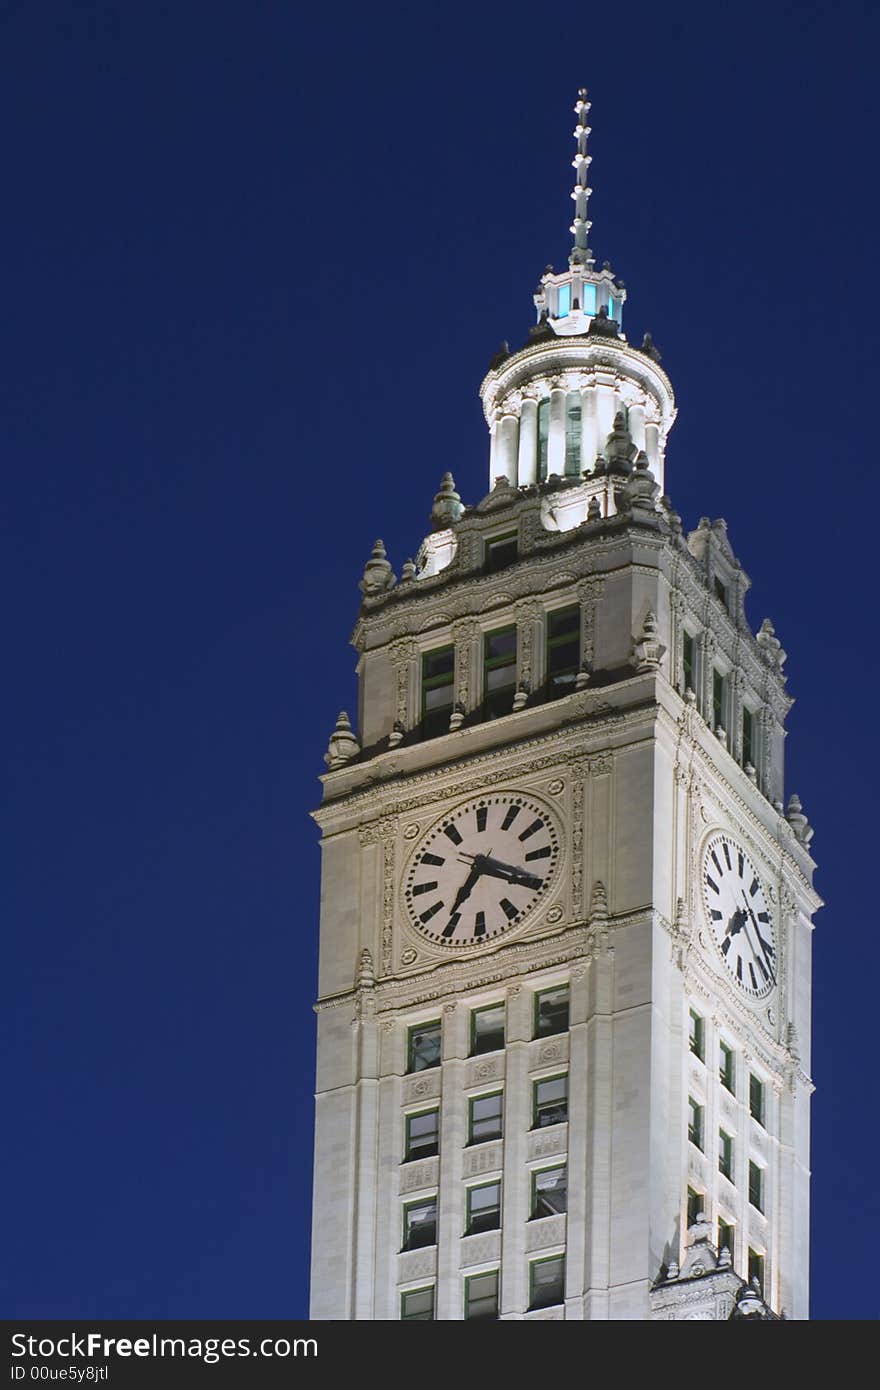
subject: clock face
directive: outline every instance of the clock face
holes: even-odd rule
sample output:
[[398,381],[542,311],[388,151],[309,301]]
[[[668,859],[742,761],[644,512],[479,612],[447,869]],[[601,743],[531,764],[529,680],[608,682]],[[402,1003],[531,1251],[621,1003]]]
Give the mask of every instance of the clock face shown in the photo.
[[740,988],[754,998],[762,998],[776,986],[777,961],[774,929],[764,887],[751,859],[738,842],[728,834],[717,834],[709,841],[704,852],[702,872],[703,894],[708,919],[726,967]]
[[559,862],[558,831],[547,809],[527,796],[507,791],[470,800],[443,817],[418,845],[407,874],[403,899],[415,930],[436,944],[458,949],[487,943],[519,924],[548,892]]

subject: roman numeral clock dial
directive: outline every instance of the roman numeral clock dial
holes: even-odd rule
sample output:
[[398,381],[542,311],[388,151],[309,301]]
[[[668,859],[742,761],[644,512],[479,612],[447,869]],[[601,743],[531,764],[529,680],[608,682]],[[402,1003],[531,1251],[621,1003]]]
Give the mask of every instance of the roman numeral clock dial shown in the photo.
[[739,988],[747,994],[759,999],[765,997],[776,986],[778,969],[774,928],[765,890],[759,875],[747,853],[733,837],[720,833],[709,841],[703,854],[702,879],[704,903],[708,920],[725,966]]
[[500,793],[471,800],[443,816],[417,845],[407,873],[403,897],[408,916],[415,930],[434,944],[457,949],[477,946],[493,940],[522,923],[545,896],[555,878],[559,861],[559,832],[550,811],[528,796],[511,793]]

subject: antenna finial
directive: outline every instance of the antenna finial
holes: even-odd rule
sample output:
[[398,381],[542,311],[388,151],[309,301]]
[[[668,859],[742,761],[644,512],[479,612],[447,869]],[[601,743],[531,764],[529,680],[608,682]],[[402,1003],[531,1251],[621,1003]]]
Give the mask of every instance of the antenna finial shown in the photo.
[[593,267],[594,259],[588,243],[588,235],[592,224],[588,217],[588,201],[592,191],[588,184],[588,174],[591,158],[587,151],[587,143],[591,130],[586,120],[592,104],[587,99],[587,88],[580,88],[574,110],[578,118],[578,123],[573,133],[577,144],[577,150],[571,166],[576,170],[576,180],[571,196],[575,204],[575,215],[570,229],[574,237],[574,243],[569,259],[571,267],[579,266],[589,269]]

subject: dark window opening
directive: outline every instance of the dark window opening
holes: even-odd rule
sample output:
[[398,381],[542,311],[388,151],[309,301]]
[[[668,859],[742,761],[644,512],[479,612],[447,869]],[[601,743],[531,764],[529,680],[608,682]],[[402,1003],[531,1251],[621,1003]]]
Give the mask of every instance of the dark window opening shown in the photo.
[[448,732],[453,709],[454,691],[454,648],[450,646],[422,654],[422,688],[421,731],[423,737],[429,738]]
[[491,719],[511,712],[516,688],[517,631],[515,625],[486,635],[484,641],[483,718]]
[[574,689],[580,664],[580,634],[581,618],[579,606],[573,606],[568,608],[552,611],[547,616],[546,657],[546,686],[548,698],[555,698],[566,694]]

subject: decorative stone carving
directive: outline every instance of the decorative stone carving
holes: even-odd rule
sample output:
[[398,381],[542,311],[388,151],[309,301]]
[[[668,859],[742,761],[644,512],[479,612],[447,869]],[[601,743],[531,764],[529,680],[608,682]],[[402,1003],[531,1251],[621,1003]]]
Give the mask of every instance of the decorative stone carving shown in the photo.
[[664,644],[659,640],[656,615],[649,609],[645,617],[640,636],[633,639],[632,658],[636,671],[643,672],[654,671],[658,669],[666,649]]
[[333,771],[343,766],[361,752],[360,745],[352,730],[349,718],[345,711],[340,711],[334,731],[330,738],[327,752],[324,758],[329,770]]
[[798,796],[792,792],[785,813],[787,822],[791,827],[799,843],[808,848],[813,837],[814,831],[803,812],[802,805]]
[[423,1189],[428,1189],[436,1186],[438,1181],[439,1161],[437,1156],[420,1162],[405,1164],[401,1170],[400,1185],[399,1189],[401,1194],[406,1194]]
[[435,496],[431,513],[431,520],[432,530],[445,530],[459,520],[464,510],[460,496],[456,490],[453,476],[451,472],[445,472],[442,477],[439,490]]
[[689,919],[685,900],[679,896],[676,903],[676,909],[674,921],[672,925],[672,946],[674,962],[683,973],[686,969],[692,940],[692,926]]
[[370,556],[365,566],[363,577],[360,582],[359,586],[365,598],[375,597],[387,591],[394,585],[395,581],[391,565],[387,560],[385,546],[380,538],[375,543]]
[[614,948],[610,944],[607,893],[604,885],[601,880],[595,880],[592,891],[590,912],[587,953],[593,960],[612,955]]

